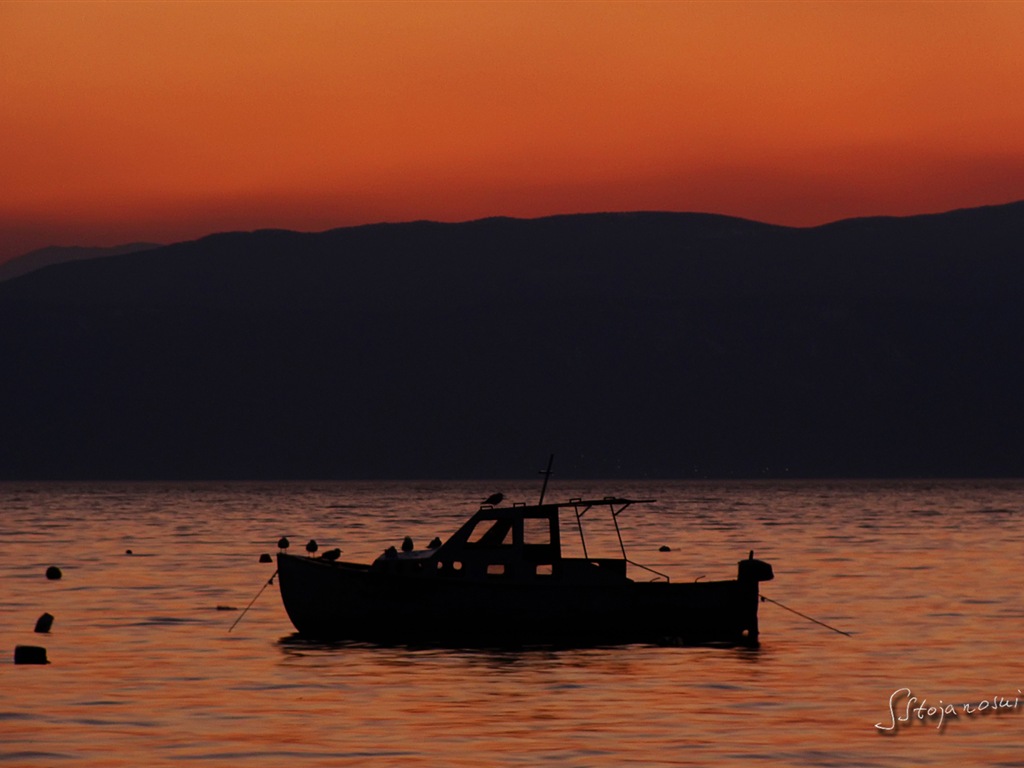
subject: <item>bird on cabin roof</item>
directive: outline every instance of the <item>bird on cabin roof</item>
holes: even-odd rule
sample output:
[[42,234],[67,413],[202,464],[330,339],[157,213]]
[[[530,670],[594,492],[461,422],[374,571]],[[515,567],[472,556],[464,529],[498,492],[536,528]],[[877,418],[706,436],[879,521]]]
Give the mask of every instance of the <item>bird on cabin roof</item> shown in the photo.
[[482,503],[482,505],[489,505],[494,506],[499,504],[504,498],[503,493],[498,492],[491,495],[485,499]]
[[428,549],[436,549],[440,547],[442,543],[441,539],[439,537],[435,536],[428,545]]
[[401,546],[402,552],[411,552],[414,548],[414,543],[410,536],[405,536]]
[[305,548],[307,552],[311,555],[316,552],[318,548],[318,544],[314,539],[310,539]]
[[326,551],[321,555],[321,559],[331,562],[336,561],[340,556],[341,552],[340,548],[335,548],[330,550]]
[[282,551],[288,549],[290,544],[289,540],[285,537],[281,537],[278,542],[278,546]]

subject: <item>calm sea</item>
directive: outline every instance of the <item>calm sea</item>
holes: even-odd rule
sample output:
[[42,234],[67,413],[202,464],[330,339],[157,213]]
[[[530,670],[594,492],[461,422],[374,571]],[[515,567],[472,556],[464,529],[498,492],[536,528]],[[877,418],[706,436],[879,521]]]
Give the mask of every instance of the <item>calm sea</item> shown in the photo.
[[[0,485],[0,764],[16,766],[281,766],[448,765],[597,766],[838,766],[975,765],[1024,766],[1024,568],[1024,482],[631,482],[612,485],[558,481],[549,488],[548,499],[614,494],[657,499],[620,517],[630,557],[681,580],[730,578],[749,549],[773,564],[777,579],[762,585],[762,595],[853,635],[844,636],[766,601],[760,607],[762,646],[756,650],[638,646],[509,652],[305,644],[295,640],[275,585],[267,586],[232,632],[228,630],[274,573],[257,559],[286,534],[297,548],[313,537],[325,548],[340,546],[346,560],[368,560],[409,534],[420,543],[450,533],[492,491],[503,491],[511,501],[535,501],[539,488],[533,483],[448,483]],[[50,665],[14,665],[17,644],[46,646]],[[592,552],[617,546],[609,528],[595,518],[588,542]],[[49,635],[32,632],[43,611],[56,617]],[[64,571],[59,582],[44,578],[50,564]]]

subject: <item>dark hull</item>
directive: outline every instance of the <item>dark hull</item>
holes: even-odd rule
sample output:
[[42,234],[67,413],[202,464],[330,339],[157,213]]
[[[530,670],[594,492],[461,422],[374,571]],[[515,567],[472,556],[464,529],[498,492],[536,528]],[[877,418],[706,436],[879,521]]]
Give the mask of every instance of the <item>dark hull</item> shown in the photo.
[[551,577],[519,582],[491,576],[477,579],[383,572],[360,565],[282,554],[278,555],[279,586],[286,611],[299,634],[310,639],[471,646],[512,646],[537,644],[582,645],[641,643],[757,645],[758,583],[752,580],[681,583],[653,582],[573,583]]

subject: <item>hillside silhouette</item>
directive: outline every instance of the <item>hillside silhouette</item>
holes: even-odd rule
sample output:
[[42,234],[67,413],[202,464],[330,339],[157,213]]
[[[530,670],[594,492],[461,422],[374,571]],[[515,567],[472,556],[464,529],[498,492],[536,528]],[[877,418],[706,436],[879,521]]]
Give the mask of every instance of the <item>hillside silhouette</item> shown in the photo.
[[36,250],[0,263],[0,281],[7,280],[51,265],[80,260],[85,260],[144,251],[159,247],[159,244],[140,242],[108,247],[52,246]]
[[6,374],[0,380],[0,479],[169,479],[502,477],[529,474],[552,451],[562,477],[1024,476],[1024,202],[927,216],[849,220],[811,229],[784,228],[715,215],[660,213],[587,214],[524,220],[497,218],[457,224],[421,222],[353,227],[314,234],[280,231],[222,234],[128,255],[65,263],[0,283],[0,354]]

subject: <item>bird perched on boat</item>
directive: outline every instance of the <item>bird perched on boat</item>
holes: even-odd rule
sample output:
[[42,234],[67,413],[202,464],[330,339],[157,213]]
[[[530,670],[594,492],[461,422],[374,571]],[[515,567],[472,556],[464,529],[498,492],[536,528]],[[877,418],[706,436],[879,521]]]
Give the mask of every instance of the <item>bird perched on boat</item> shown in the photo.
[[440,547],[442,543],[441,539],[439,537],[435,536],[428,545],[428,549],[436,549]]
[[326,560],[330,562],[336,561],[340,556],[341,552],[340,548],[336,548],[326,551],[321,555],[321,559]]
[[288,549],[290,545],[289,540],[285,537],[281,537],[278,542],[279,549],[284,550]]
[[410,536],[405,536],[402,543],[401,548],[403,552],[411,552],[414,548],[414,543]]
[[314,539],[310,539],[305,548],[308,554],[311,555],[316,552],[318,548],[318,544]]
[[499,492],[491,495],[485,499],[482,503],[482,505],[489,505],[494,506],[499,504],[504,498],[503,493]]

